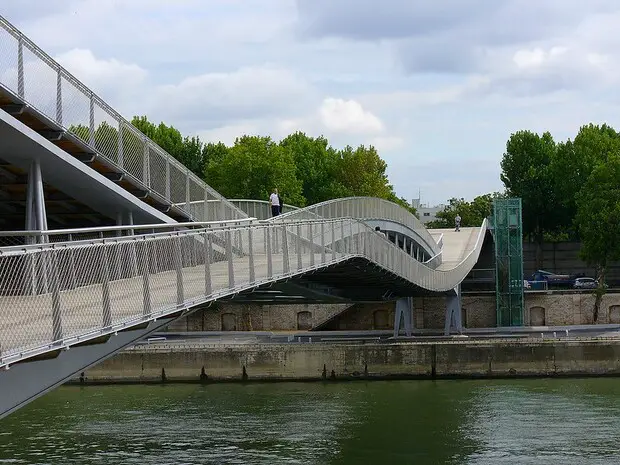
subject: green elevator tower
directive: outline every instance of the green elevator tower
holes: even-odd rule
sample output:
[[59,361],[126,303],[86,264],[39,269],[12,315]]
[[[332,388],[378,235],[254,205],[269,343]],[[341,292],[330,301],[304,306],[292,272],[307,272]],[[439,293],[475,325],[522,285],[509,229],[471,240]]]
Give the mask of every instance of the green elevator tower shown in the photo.
[[520,198],[494,200],[493,211],[493,221],[496,268],[496,300],[497,326],[523,326],[523,303],[524,299],[523,272],[523,260],[522,207]]

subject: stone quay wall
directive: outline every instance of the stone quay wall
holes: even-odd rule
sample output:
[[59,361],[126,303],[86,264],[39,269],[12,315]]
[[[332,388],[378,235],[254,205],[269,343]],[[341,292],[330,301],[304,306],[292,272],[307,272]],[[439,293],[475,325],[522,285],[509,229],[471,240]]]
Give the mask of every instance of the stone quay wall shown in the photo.
[[423,342],[373,343],[360,344],[339,343],[249,344],[242,345],[158,344],[154,346],[138,346],[124,351],[87,371],[77,382],[84,384],[123,383],[272,381],[332,380],[411,378],[480,378],[578,376],[620,376],[620,340],[551,340],[533,340]]

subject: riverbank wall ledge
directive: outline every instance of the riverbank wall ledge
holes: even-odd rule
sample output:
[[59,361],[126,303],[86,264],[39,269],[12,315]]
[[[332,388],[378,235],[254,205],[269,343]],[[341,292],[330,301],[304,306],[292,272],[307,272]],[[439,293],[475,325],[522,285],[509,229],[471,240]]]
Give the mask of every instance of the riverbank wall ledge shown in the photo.
[[130,348],[96,366],[73,381],[84,384],[184,382],[285,381],[372,379],[409,379],[537,377],[568,376],[620,376],[620,339],[593,339],[567,340],[528,340],[429,342],[367,343],[231,344],[160,344]]

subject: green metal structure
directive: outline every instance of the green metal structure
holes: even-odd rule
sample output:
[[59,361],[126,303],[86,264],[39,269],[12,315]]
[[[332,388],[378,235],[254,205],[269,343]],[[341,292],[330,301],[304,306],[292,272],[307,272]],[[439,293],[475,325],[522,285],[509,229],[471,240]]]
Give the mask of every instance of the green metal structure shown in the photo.
[[496,298],[497,326],[523,326],[524,288],[523,284],[522,207],[520,198],[494,200],[493,213],[493,220],[496,268]]

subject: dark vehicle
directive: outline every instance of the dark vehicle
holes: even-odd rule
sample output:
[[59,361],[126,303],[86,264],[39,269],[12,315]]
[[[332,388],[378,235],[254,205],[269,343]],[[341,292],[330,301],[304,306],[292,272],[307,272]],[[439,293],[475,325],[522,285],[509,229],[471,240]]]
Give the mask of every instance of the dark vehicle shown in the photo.
[[557,274],[542,270],[537,270],[530,279],[531,284],[533,289],[565,288],[574,288],[575,280],[584,276],[583,274],[575,274],[571,275],[563,274]]

